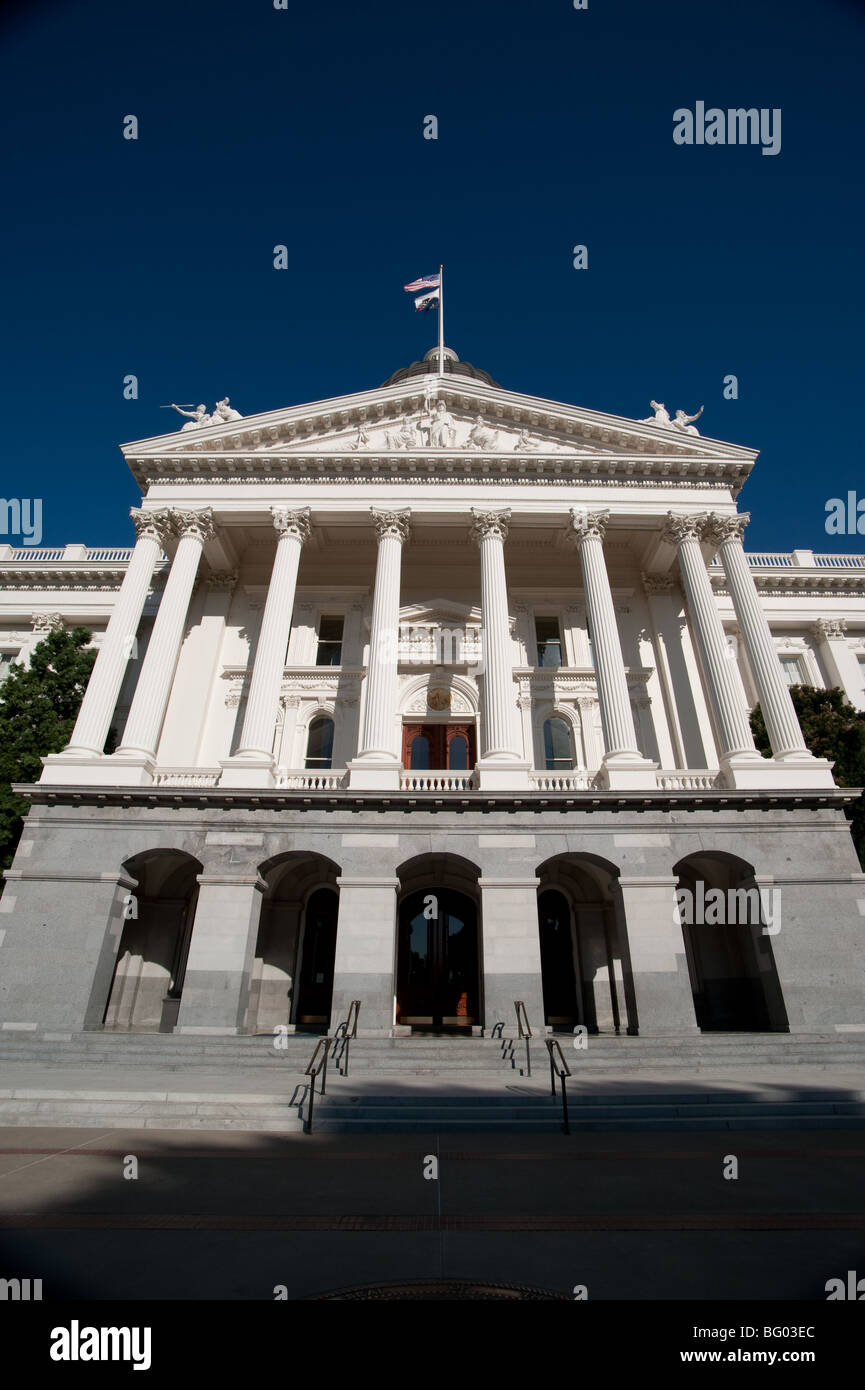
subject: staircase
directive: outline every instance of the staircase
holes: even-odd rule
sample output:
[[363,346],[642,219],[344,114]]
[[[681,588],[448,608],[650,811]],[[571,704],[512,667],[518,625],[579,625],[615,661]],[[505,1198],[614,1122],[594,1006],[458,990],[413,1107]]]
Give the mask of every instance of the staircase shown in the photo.
[[[204,1037],[181,1034],[49,1033],[0,1033],[0,1125],[94,1126],[120,1128],[299,1132],[308,1111],[308,1078],[303,1074],[317,1040],[309,1035]],[[591,1037],[585,1050],[574,1050],[571,1038],[560,1038],[571,1072],[568,1093],[572,1134],[584,1131],[865,1128],[865,1034],[718,1034],[667,1038]],[[525,1046],[518,1039],[423,1037],[355,1039],[351,1044],[349,1076],[340,1075],[339,1057],[329,1063],[326,1096],[315,1095],[315,1133],[556,1132],[561,1129],[561,1101],[550,1098],[547,1053],[540,1038],[532,1041],[532,1077],[525,1076]]]

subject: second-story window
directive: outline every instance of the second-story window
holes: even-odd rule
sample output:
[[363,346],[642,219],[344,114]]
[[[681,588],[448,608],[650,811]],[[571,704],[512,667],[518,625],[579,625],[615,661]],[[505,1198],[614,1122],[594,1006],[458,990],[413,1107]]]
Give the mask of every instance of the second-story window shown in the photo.
[[562,665],[562,646],[559,622],[556,617],[535,617],[535,630],[539,667],[557,667]]
[[318,769],[323,770],[332,768],[332,758],[334,735],[334,721],[328,716],[316,716],[309,726],[306,761],[305,765],[307,769]]
[[786,682],[789,686],[807,683],[800,658],[795,656],[781,655],[780,661]]
[[323,616],[319,619],[319,626],[316,659],[316,666],[341,666],[344,620],[343,616]]

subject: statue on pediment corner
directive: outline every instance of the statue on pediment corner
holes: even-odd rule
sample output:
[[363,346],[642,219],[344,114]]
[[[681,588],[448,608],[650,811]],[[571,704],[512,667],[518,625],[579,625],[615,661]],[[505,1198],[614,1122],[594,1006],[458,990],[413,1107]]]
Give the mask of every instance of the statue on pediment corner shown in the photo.
[[672,420],[663,403],[659,403],[654,400],[650,400],[650,405],[654,412],[653,417],[645,417],[640,421],[643,423],[651,423],[668,428],[672,428],[673,424]]
[[204,427],[212,423],[210,415],[206,412],[206,407],[203,403],[198,405],[194,411],[183,408],[172,402],[168,408],[174,408],[180,415],[189,417],[189,422],[181,426],[182,431]]
[[693,422],[700,418],[705,407],[701,406],[699,411],[690,417],[681,409],[676,410],[673,422],[673,426],[683,432],[694,436],[698,436],[699,432],[694,426]]
[[229,403],[230,398],[227,396],[216,403],[211,419],[211,423],[218,424],[240,419],[243,418],[240,412],[231,407]]

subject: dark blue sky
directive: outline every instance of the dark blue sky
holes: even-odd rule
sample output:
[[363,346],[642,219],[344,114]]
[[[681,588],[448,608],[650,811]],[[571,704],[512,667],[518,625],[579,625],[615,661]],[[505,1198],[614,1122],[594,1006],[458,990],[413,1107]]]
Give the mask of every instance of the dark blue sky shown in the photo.
[[[859,436],[863,372],[862,276],[865,0],[591,0],[585,12],[566,0],[442,0],[432,5],[325,3],[274,10],[271,0],[31,2],[7,11],[0,32],[0,97],[6,209],[0,227],[3,314],[2,495],[44,498],[44,543],[129,544],[127,510],[139,497],[116,445],[159,433],[180,419],[156,407],[169,400],[212,403],[226,393],[244,415],[375,386],[433,344],[435,316],[415,314],[401,284],[445,262],[447,342],[509,388],[626,416],[647,416],[650,396],[690,412],[705,403],[702,432],[762,450],[739,504],[752,512],[748,549],[859,550],[860,538],[825,535],[825,499],[864,487]],[[782,108],[782,152],[764,157],[758,147],[675,146],[672,111],[695,106]],[[272,269],[274,244],[288,245],[292,269]],[[574,244],[589,246],[589,271],[572,269]],[[122,139],[122,118],[138,115],[140,140]],[[724,374],[738,375],[740,399],[722,399]],[[139,400],[122,399],[125,374],[139,377]],[[439,140],[423,140],[423,117],[438,116]]]

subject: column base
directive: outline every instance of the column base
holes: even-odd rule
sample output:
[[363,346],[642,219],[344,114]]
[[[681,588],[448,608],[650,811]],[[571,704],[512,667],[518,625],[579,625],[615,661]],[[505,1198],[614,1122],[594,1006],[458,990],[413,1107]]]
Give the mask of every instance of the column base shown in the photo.
[[47,755],[43,760],[43,772],[39,782],[59,785],[142,786],[151,784],[156,765],[155,760],[144,754],[73,756],[62,754]]
[[507,760],[494,757],[488,760],[483,759],[478,762],[475,769],[475,785],[477,790],[486,791],[526,791],[531,789],[530,777],[531,763],[516,759]]
[[638,755],[624,754],[611,754],[604,757],[595,782],[599,788],[613,791],[648,790],[656,787],[658,764]]
[[755,790],[832,788],[836,785],[832,776],[831,765],[827,760],[819,759],[808,753],[803,754],[795,753],[779,758],[764,758],[758,754],[735,754],[721,761],[721,775],[725,785],[733,789]]
[[220,787],[245,789],[250,788],[271,788],[275,786],[274,761],[272,757],[239,757],[220,761],[222,772],[220,779]]
[[348,789],[353,790],[386,791],[400,791],[404,770],[402,764],[391,760],[355,759],[347,763],[348,777]]

